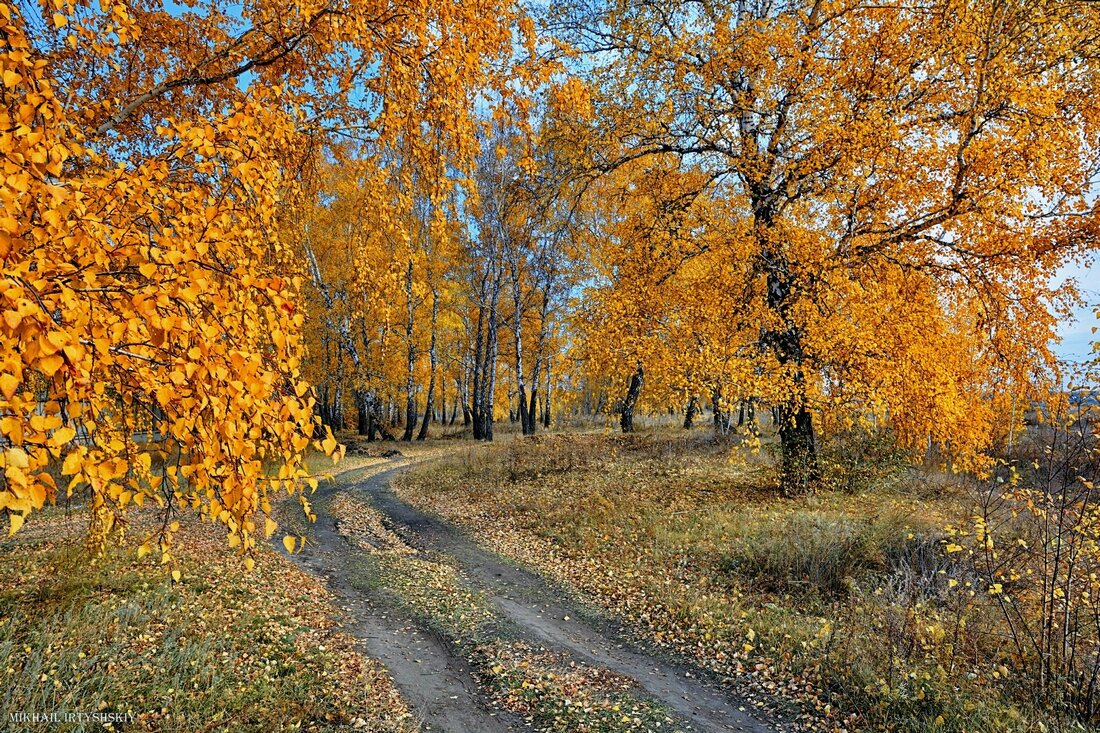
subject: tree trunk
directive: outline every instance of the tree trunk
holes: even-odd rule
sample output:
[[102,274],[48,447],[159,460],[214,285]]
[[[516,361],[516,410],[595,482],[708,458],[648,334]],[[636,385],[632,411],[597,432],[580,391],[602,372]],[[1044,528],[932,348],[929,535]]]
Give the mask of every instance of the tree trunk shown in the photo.
[[357,412],[357,433],[361,436],[368,435],[370,430],[370,411],[366,392],[357,388],[355,391],[355,397]]
[[756,398],[750,398],[746,403],[746,418],[750,432],[754,435],[759,435],[759,425],[757,420],[755,407],[756,405]]
[[448,408],[446,390],[447,379],[445,369],[441,369],[439,384],[440,390],[440,398],[438,402],[438,414],[439,412],[438,422],[442,425],[446,425],[448,420],[447,414]]
[[537,408],[539,397],[539,381],[541,377],[541,369],[542,355],[540,346],[540,352],[536,356],[532,372],[531,383],[531,393],[529,399],[526,419],[530,430],[530,434],[534,434],[539,421],[538,416]]
[[482,302],[479,306],[474,347],[474,358],[472,378],[472,384],[469,401],[470,422],[466,425],[472,424],[473,437],[478,440],[483,439],[484,435],[482,421],[483,409],[481,405],[482,396],[482,384],[484,357],[484,321],[487,308],[484,303],[485,291],[483,284],[480,294]]
[[812,491],[819,479],[814,428],[812,420],[812,414],[806,406],[803,393],[801,402],[796,399],[780,406],[779,436],[781,445],[781,488],[786,495],[793,496],[802,494]]
[[473,415],[476,438],[492,442],[493,436],[494,406],[498,349],[498,324],[499,302],[503,276],[503,266],[499,259],[490,263],[490,270],[486,277],[486,283],[488,287],[488,303],[479,310],[479,335],[484,324],[484,351],[480,355],[480,364],[475,366],[476,388],[473,397]]
[[551,424],[551,368],[550,361],[547,359],[545,371],[546,375],[545,390],[543,401],[542,420],[544,428],[549,429]]
[[644,382],[644,370],[642,364],[639,363],[635,372],[632,376],[629,385],[626,397],[624,401],[620,421],[621,429],[623,433],[631,433],[635,431],[634,422],[634,413]]
[[693,426],[693,422],[698,408],[698,400],[695,395],[690,396],[686,407],[683,425],[684,429],[689,429]]
[[410,258],[407,267],[405,289],[407,301],[406,339],[407,351],[406,376],[406,399],[405,422],[403,441],[408,442],[412,441],[417,419],[414,377],[416,350],[414,339],[414,326],[415,304],[413,298],[413,262]]
[[460,380],[456,379],[456,391],[451,410],[451,415],[449,419],[449,425],[453,426],[456,423],[459,406],[462,401],[463,403],[463,393]]
[[426,398],[426,403],[423,421],[416,440],[422,441],[427,438],[429,425],[434,408],[434,394],[436,382],[436,372],[438,363],[437,352],[438,295],[433,287],[432,298],[431,331],[429,350],[430,378]]
[[716,387],[712,392],[712,396],[713,422],[715,431],[721,435],[725,435],[729,433],[732,427],[732,416],[730,411],[726,410],[722,403],[723,399],[721,389]]
[[[464,371],[461,384],[458,385],[458,398],[463,416],[463,427],[466,428],[470,427],[472,421],[468,391],[469,379]],[[452,424],[454,423],[454,419],[452,419]]]
[[513,315],[512,324],[515,364],[515,374],[518,396],[518,403],[517,416],[521,423],[521,430],[523,435],[530,435],[535,431],[530,419],[530,410],[527,400],[527,394],[523,364],[522,318],[523,310],[522,286],[519,260],[521,255],[517,251],[512,253],[509,259],[512,284]]
[[337,386],[334,396],[332,410],[332,429],[335,431],[341,431],[345,428],[343,409],[343,387]]
[[496,289],[491,303],[490,318],[487,330],[486,359],[485,365],[487,373],[483,381],[483,393],[482,406],[483,410],[482,421],[483,440],[493,441],[494,405],[496,379],[498,346],[496,317],[499,289]]
[[[762,259],[767,270],[767,304],[781,319],[783,326],[762,332],[762,342],[771,348],[779,364],[791,371],[792,385],[788,398],[777,405],[778,431],[781,447],[781,490],[788,496],[800,495],[812,490],[820,479],[812,414],[809,408],[803,362],[805,357],[799,329],[791,314],[794,297],[788,266],[781,252],[764,247]],[[770,225],[771,221],[768,211],[757,212],[757,226]],[[764,232],[757,235],[760,242],[769,242],[775,232]]]

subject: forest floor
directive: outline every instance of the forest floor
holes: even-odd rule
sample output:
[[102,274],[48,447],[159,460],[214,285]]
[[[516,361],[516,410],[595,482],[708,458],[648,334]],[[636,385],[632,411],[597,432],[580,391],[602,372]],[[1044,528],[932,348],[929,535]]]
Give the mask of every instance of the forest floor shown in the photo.
[[[503,438],[493,446],[446,438],[419,443],[349,444],[349,454],[338,466],[316,456],[315,473],[326,476],[311,499],[317,521],[308,523],[293,498],[276,507],[282,530],[307,537],[300,551],[289,555],[277,539],[260,547],[250,574],[210,524],[181,520],[174,582],[159,557],[136,558],[130,543],[92,558],[80,544],[82,513],[50,508],[0,544],[0,678],[4,713],[41,711],[118,712],[135,716],[125,731],[366,731],[370,733],[500,733],[529,730],[569,733],[768,731],[1032,731],[1030,711],[1012,704],[1002,666],[960,667],[952,677],[936,671],[915,639],[936,629],[911,602],[915,584],[940,573],[942,530],[967,507],[959,488],[933,474],[878,475],[870,482],[792,499],[778,497],[768,456],[703,429],[689,432],[660,429],[628,438],[603,431]],[[4,715],[0,730],[100,730],[94,727],[15,724]],[[133,537],[150,518],[136,512],[127,530]]]
[[[775,727],[787,730],[843,732],[880,729],[907,732],[1044,731],[1053,729],[1053,717],[1031,705],[1024,676],[1016,674],[997,638],[985,643],[969,630],[992,627],[968,594],[950,590],[951,556],[944,553],[946,526],[963,526],[974,509],[965,477],[889,459],[889,451],[866,463],[847,447],[825,446],[821,462],[831,483],[812,494],[788,499],[779,494],[770,446],[715,435],[707,426],[688,431],[667,425],[627,437],[608,431],[541,435],[459,448],[443,459],[419,464],[394,477],[391,490],[376,482],[351,493],[417,549],[437,553],[487,596],[488,611],[521,629],[520,638],[635,680],[638,699],[652,701],[700,730]],[[583,632],[632,649],[631,660],[676,672],[697,685],[685,694],[715,715],[691,715],[635,668],[603,653],[585,657],[565,635],[579,617]],[[954,653],[937,657],[940,640],[952,632],[960,636]],[[551,725],[528,708],[537,728],[570,731],[583,728]],[[530,617],[544,603],[547,621]],[[970,621],[961,636],[963,605]],[[755,718],[732,716],[747,709]]]

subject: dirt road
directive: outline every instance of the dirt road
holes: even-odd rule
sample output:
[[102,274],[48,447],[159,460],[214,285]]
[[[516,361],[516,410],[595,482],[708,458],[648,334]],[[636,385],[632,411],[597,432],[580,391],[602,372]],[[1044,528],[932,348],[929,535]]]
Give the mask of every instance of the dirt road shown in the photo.
[[732,732],[763,733],[778,729],[752,715],[725,690],[692,670],[634,647],[622,630],[590,613],[545,579],[484,549],[443,519],[420,512],[393,494],[388,483],[408,463],[349,484],[341,482],[318,491],[318,518],[306,549],[294,557],[305,569],[327,578],[349,614],[348,630],[362,640],[366,653],[383,662],[406,699],[422,719],[424,730],[452,733],[491,733],[531,729],[519,717],[494,709],[477,684],[472,669],[452,641],[432,633],[391,600],[382,589],[372,590],[350,582],[351,559],[360,550],[340,534],[335,519],[325,511],[325,500],[342,491],[367,500],[382,513],[384,522],[410,546],[455,561],[472,587],[485,592],[497,612],[520,639],[635,680],[640,694],[665,706],[681,730],[708,733]]

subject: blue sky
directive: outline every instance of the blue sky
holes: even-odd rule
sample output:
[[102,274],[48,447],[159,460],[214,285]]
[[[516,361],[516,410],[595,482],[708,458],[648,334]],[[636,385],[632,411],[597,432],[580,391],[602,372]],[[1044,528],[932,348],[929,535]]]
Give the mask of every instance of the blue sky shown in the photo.
[[1055,346],[1055,351],[1061,358],[1072,361],[1081,361],[1089,357],[1093,340],[1100,339],[1100,334],[1094,335],[1091,331],[1091,327],[1100,325],[1094,314],[1095,309],[1100,300],[1100,263],[1094,262],[1088,265],[1072,265],[1062,269],[1055,277],[1055,281],[1062,282],[1070,278],[1076,280],[1088,305],[1077,310],[1075,319],[1063,322],[1058,330],[1063,342]]

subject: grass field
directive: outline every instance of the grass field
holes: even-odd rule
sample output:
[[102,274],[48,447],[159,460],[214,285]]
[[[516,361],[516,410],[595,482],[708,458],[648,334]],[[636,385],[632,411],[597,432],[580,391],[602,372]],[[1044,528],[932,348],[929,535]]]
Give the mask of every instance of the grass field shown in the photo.
[[5,716],[0,727],[15,730],[104,730],[99,724],[41,725],[11,722],[10,713],[84,713],[111,712],[132,717],[132,722],[114,728],[132,731],[361,731],[396,733],[417,729],[414,721],[379,665],[359,654],[352,638],[339,631],[328,591],[271,548],[262,546],[249,573],[211,526],[185,521],[175,541],[181,580],[174,583],[167,568],[149,556],[139,561],[132,550],[111,549],[102,555],[90,556],[78,536],[83,515],[70,517],[56,510],[38,517],[13,538],[0,543],[0,692]]
[[466,527],[489,546],[569,584],[661,648],[734,678],[735,682],[791,702],[787,712],[811,726],[835,730],[876,729],[907,731],[1045,731],[1060,727],[1059,721],[1029,705],[1026,685],[1012,673],[1003,641],[968,632],[980,612],[965,595],[947,591],[951,559],[943,551],[944,526],[963,521],[971,508],[964,484],[934,471],[905,470],[862,479],[856,491],[826,491],[793,500],[778,497],[767,457],[744,452],[700,429],[695,436],[662,429],[645,436],[567,435],[512,441],[483,450],[471,449],[440,465],[416,469],[398,482],[399,494]]

